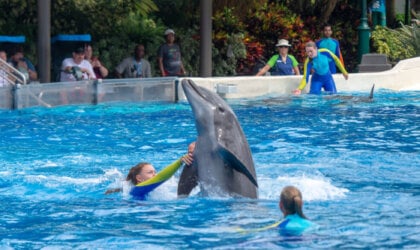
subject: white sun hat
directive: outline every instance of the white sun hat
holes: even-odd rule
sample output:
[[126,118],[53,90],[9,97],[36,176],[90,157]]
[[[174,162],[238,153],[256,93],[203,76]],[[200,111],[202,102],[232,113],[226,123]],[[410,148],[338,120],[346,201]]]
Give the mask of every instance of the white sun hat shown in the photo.
[[165,36],[171,34],[175,34],[174,30],[170,29],[167,29],[164,33]]
[[292,47],[291,46],[288,41],[288,40],[283,39],[279,39],[277,45],[276,43],[276,47],[284,46],[288,47]]

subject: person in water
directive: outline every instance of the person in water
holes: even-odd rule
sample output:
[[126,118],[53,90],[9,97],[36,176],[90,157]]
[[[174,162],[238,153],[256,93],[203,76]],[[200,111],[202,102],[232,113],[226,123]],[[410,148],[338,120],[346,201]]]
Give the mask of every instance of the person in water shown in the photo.
[[332,94],[337,92],[334,80],[331,73],[329,65],[329,59],[333,58],[332,59],[340,70],[347,81],[348,77],[348,73],[338,58],[332,52],[327,49],[317,49],[315,42],[308,42],[305,47],[305,50],[308,57],[306,59],[304,64],[304,68],[303,77],[299,86],[293,93],[299,95],[309,81],[310,74],[312,74],[311,84],[310,89],[310,94],[321,94],[322,87],[326,91]]
[[[126,181],[130,183],[132,186],[136,186],[154,177],[157,173],[154,167],[151,163],[145,162],[141,162],[136,165],[132,167],[126,177]],[[188,147],[188,153],[168,166],[173,166],[177,168],[181,166],[182,162],[189,166],[193,163],[193,153],[195,146],[195,142],[192,142]],[[123,188],[117,188],[113,189],[108,189],[104,194],[110,194],[123,191]]]
[[308,219],[303,212],[303,200],[302,195],[298,188],[291,186],[287,186],[283,188],[280,196],[279,207],[284,217],[284,219],[279,223],[278,227],[280,231],[284,234],[289,235],[300,235],[304,232],[310,229],[315,228],[316,224],[308,220]]

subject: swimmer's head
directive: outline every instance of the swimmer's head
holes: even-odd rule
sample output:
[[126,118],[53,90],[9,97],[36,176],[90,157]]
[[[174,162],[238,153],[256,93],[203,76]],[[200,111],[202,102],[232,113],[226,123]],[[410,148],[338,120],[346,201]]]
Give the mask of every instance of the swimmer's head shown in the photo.
[[303,206],[303,201],[301,192],[296,187],[292,186],[287,186],[281,191],[279,206],[285,217],[286,216],[291,214],[295,214],[297,213],[300,217],[305,218],[307,217],[303,214],[302,208]]
[[145,162],[142,162],[131,168],[126,178],[126,180],[131,182],[134,186],[149,179],[155,176],[156,174],[155,168],[149,163]]
[[306,54],[307,54],[309,58],[313,58],[317,56],[317,47],[315,43],[316,42],[311,41],[306,43],[305,48]]

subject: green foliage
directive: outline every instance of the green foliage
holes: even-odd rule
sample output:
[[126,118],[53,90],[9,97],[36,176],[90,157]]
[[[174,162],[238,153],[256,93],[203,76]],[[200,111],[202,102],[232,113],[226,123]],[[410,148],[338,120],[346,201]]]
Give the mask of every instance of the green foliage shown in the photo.
[[399,13],[397,15],[396,13],[395,20],[395,21],[399,23],[400,22],[404,23],[405,19],[405,14]]
[[385,27],[377,26],[372,33],[373,46],[376,52],[386,54],[392,62],[397,62],[400,60],[417,56],[420,56],[420,29],[418,25],[414,24],[412,26],[406,25],[401,24],[401,27],[396,29],[392,29]]
[[[51,35],[54,36],[58,34],[91,34],[95,54],[100,56],[102,63],[112,72],[116,65],[124,58],[132,54],[135,45],[142,42],[146,47],[147,52],[153,66],[156,64],[156,54],[158,46],[164,41],[162,34],[165,28],[163,24],[159,21],[155,21],[147,17],[151,12],[159,10],[153,0],[112,0],[56,0],[51,2]],[[36,49],[37,33],[37,0],[31,0],[26,1],[16,0],[10,0],[8,1],[0,1],[0,7],[4,14],[0,19],[0,33],[4,35],[26,35],[25,53],[37,65]]]
[[[216,76],[237,75],[236,70],[239,58],[245,58],[246,54],[245,46],[243,41],[244,37],[240,30],[238,23],[239,22],[231,10],[226,9],[221,12],[214,15],[213,31],[212,62],[213,60],[212,71],[212,75]],[[188,75],[193,76],[198,76],[200,68],[200,52],[199,48],[200,44],[199,28],[196,24],[191,27],[186,29],[182,29],[177,32],[178,41],[181,47],[183,62]]]
[[240,20],[234,13],[234,8],[229,8],[225,7],[222,11],[218,12],[215,13],[213,17],[213,25],[215,29],[216,33],[224,32],[229,33],[234,33],[243,32],[243,24]]
[[2,14],[0,17],[0,35],[8,35],[12,36],[23,35],[26,37],[26,43],[25,50],[28,58],[32,61],[36,61],[36,48],[37,34],[36,30],[37,14],[37,5],[36,0],[20,1],[22,0],[11,0],[7,1],[0,1],[0,7]]
[[170,28],[187,29],[199,23],[199,5],[200,1],[194,0],[195,1],[185,0],[156,0],[154,1],[160,11],[154,12],[150,17],[154,19],[159,19]]
[[[286,6],[273,2],[260,5],[256,10],[250,10],[246,19],[246,29],[248,32],[248,37],[252,44],[260,43],[264,49],[263,56],[264,60],[270,58],[273,54],[277,53],[275,45],[279,39],[286,39],[293,44],[290,51],[301,63],[304,59],[305,55],[304,48],[305,43],[311,39],[303,21],[301,20],[299,16],[291,12]],[[249,57],[249,60],[255,60],[248,62],[250,68],[252,68],[259,58],[256,56],[252,56],[255,58]],[[250,50],[253,46],[249,46]]]
[[[361,15],[359,7],[355,1],[345,0],[330,1],[322,0],[285,0],[281,1],[261,0],[244,0],[238,1],[214,0],[212,52],[214,76],[250,74],[255,63],[268,58],[276,52],[275,44],[279,38],[287,38],[292,44],[291,52],[301,63],[305,57],[304,44],[310,40],[320,39],[321,16],[325,17],[333,26],[333,36],[339,40],[347,68],[350,72],[358,65],[357,52],[358,34],[357,29]],[[167,28],[175,28],[177,41],[181,47],[184,65],[189,75],[199,76],[200,43],[199,28],[199,1],[176,0],[55,0],[51,2],[51,35],[64,34],[91,34],[95,55],[99,56],[103,63],[111,72],[122,59],[132,54],[135,45],[141,43],[146,46],[146,54],[153,67],[153,76],[159,76],[156,57],[158,46],[164,42],[163,32]],[[37,17],[38,0],[9,0],[0,2],[3,14],[0,18],[0,33],[4,35],[26,35],[25,53],[36,65]],[[391,60],[397,60],[419,54],[419,26],[403,26],[395,31],[383,30],[375,30],[373,36],[374,48],[392,54]],[[336,6],[330,15],[324,14],[326,6]]]
[[[146,17],[149,12],[157,9],[157,6],[150,0],[137,1],[133,0],[125,0],[109,1],[105,0],[97,1],[76,0],[72,1],[62,0],[55,0],[52,9],[54,9],[52,21],[52,34],[91,34],[94,48],[94,53],[99,56],[101,61],[112,73],[117,64],[126,57],[132,55],[135,45],[140,43],[145,45],[146,49],[146,56],[150,60],[152,65],[156,65],[156,54],[159,44],[163,42],[163,33],[164,29],[163,25],[152,20]],[[158,74],[157,67],[152,70],[154,75]]]
[[[238,60],[246,56],[246,50],[243,41],[243,34],[238,33],[227,35],[227,36],[216,43],[213,43],[212,50],[212,59],[213,63],[212,68],[212,75],[215,76],[237,75],[237,66]],[[199,27],[195,26],[194,27],[180,32],[178,36],[181,49],[184,66],[189,76],[199,76],[200,64],[200,52],[199,48],[200,44],[199,35]]]
[[[333,37],[337,39],[340,43],[340,47],[344,60],[346,69],[350,72],[353,72],[357,67],[359,63],[358,52],[358,29],[361,11],[355,7],[351,0],[346,3],[341,3],[340,8],[336,8],[331,15],[330,22],[333,26]],[[319,31],[321,28],[319,26]]]
[[185,30],[180,31],[178,37],[181,50],[183,64],[188,76],[198,76],[199,74],[200,53],[199,48],[199,44],[200,42],[198,38],[199,28],[196,26]]
[[235,14],[234,8],[224,8],[224,9],[214,14],[213,21],[213,44],[214,44],[212,52],[213,62],[213,76],[233,75],[237,75],[237,67],[240,60],[245,58],[247,53],[244,41],[244,25]]
[[242,59],[246,57],[246,49],[245,45],[243,41],[245,36],[241,33],[232,33],[226,37],[226,40],[223,40],[223,46],[216,47],[213,50],[213,76],[237,75],[237,66],[239,59]]

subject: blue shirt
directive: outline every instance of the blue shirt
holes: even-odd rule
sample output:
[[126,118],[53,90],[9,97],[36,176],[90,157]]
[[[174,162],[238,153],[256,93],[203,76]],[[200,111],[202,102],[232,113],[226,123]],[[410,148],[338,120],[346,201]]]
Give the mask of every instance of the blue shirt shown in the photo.
[[[331,38],[322,38],[316,42],[317,47],[320,49],[322,48],[327,49],[336,55],[340,60],[343,65],[344,65],[344,61],[341,54],[340,46],[338,40]],[[330,57],[329,59],[329,63],[330,69],[333,74],[337,72],[336,67],[334,60]]]
[[290,55],[287,55],[285,62],[283,62],[281,56],[279,54],[273,55],[267,63],[273,70],[270,75],[295,75],[293,68],[298,66],[298,63],[294,56]]
[[308,220],[301,217],[297,214],[292,214],[294,215],[287,215],[284,219],[278,226],[279,229],[282,234],[287,235],[301,235],[306,231],[317,228],[316,224]]
[[384,0],[373,0],[371,4],[371,8],[372,12],[376,12],[385,13],[385,5]]

